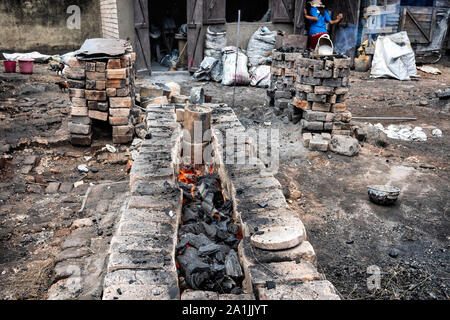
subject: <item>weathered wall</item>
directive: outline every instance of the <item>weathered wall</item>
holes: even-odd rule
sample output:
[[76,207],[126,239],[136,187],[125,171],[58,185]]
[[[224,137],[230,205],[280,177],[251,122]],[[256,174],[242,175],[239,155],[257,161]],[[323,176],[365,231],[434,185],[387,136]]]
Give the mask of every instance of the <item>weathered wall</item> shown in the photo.
[[[239,40],[239,46],[243,49],[247,49],[248,42],[253,34],[256,30],[263,25],[267,27],[272,31],[280,30],[286,32],[286,34],[293,34],[293,24],[287,24],[267,22],[241,22]],[[218,26],[227,31],[227,46],[236,46],[237,26],[237,22],[233,22],[219,25]]]
[[135,45],[134,14],[133,1],[127,0],[100,0],[100,6],[102,25],[102,33],[104,38],[122,39],[130,41],[134,46]]
[[[0,52],[21,52],[38,51],[45,54],[62,54],[79,48],[87,38],[101,37],[101,25],[99,4],[99,0],[0,0]],[[76,5],[80,7],[81,11],[81,28],[72,30],[67,27],[67,20],[72,14],[67,12],[67,8],[72,5]]]

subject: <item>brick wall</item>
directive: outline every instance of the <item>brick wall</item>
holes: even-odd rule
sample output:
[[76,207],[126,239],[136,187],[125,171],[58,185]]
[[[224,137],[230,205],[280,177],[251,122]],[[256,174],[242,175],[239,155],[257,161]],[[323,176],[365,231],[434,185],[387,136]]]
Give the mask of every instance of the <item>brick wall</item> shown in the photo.
[[120,37],[119,28],[118,15],[117,4],[116,0],[100,0],[101,21],[102,23],[102,33],[104,38],[108,38],[119,39]]

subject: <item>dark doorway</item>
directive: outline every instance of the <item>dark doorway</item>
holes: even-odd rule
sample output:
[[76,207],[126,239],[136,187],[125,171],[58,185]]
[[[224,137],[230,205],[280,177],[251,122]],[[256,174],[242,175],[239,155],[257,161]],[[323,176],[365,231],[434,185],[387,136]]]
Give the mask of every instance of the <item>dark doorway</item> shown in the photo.
[[434,0],[401,0],[401,5],[404,6],[419,6],[424,7],[433,6],[433,4]]
[[244,0],[246,1],[238,0],[226,0],[226,22],[237,22],[238,18],[238,10],[241,10],[241,21],[250,22],[254,22],[261,21],[267,12],[269,8],[269,0]]
[[149,0],[149,21],[152,57],[152,71],[165,71],[169,68],[165,65],[169,55],[176,54],[176,50],[180,53],[177,39],[174,36],[179,33],[181,25],[186,24],[187,16],[187,4],[186,0],[173,0],[165,1]]

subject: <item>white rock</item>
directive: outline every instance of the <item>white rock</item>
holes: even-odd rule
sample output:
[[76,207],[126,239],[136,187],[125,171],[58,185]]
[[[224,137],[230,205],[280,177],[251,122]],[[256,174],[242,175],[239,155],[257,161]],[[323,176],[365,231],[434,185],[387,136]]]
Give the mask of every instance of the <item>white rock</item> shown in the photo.
[[265,250],[282,250],[289,249],[295,247],[300,244],[303,240],[303,229],[285,226],[283,227],[269,227],[262,229],[260,229],[258,234],[254,234],[251,238],[251,242],[254,247],[259,248]]
[[436,137],[440,137],[438,138],[442,137],[443,134],[441,130],[439,129],[435,129],[432,131],[432,135]]
[[79,165],[77,169],[79,169],[77,170],[83,173],[88,173],[89,171],[89,170],[86,165],[82,164],[84,165]]

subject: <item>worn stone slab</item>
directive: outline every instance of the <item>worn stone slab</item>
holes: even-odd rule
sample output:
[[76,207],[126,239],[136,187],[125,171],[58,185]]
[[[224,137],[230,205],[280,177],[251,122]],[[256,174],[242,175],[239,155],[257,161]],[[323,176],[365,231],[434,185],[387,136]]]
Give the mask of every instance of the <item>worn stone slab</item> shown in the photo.
[[338,293],[334,286],[328,280],[319,280],[303,283],[281,284],[277,284],[275,289],[269,289],[262,287],[257,289],[258,296],[260,300],[340,300]]
[[165,222],[153,221],[141,221],[137,222],[132,220],[121,219],[117,232],[117,235],[122,236],[132,236],[151,237],[155,235],[175,235],[176,231],[173,225]]
[[130,220],[138,222],[152,221],[165,222],[175,224],[177,216],[175,212],[172,211],[172,217],[170,213],[171,210],[166,211],[162,211],[151,209],[125,209],[122,214],[122,220]]
[[110,252],[119,252],[138,251],[147,250],[150,248],[165,250],[169,252],[173,249],[175,245],[175,241],[174,236],[166,235],[155,235],[151,237],[127,236],[114,236],[111,242]]
[[45,191],[46,194],[56,194],[58,192],[60,185],[60,183],[58,182],[52,182],[51,184],[50,182]]
[[169,265],[171,261],[171,256],[167,251],[161,250],[153,250],[149,249],[144,251],[135,251],[135,250],[124,252],[114,252],[110,254],[107,271],[112,272],[118,270],[126,269],[131,270],[137,270],[141,269],[145,270],[152,269],[163,269],[166,265],[165,261],[167,260]]
[[120,270],[107,273],[104,279],[104,287],[108,287],[116,285],[137,285],[135,286],[144,285],[150,286],[153,285],[165,285],[169,287],[172,286],[178,286],[177,274],[175,270],[170,269],[164,270],[159,269],[155,270]]
[[168,286],[162,285],[128,285],[116,285],[110,286],[105,288],[103,294],[103,300],[178,300],[178,288],[172,287],[172,291]]
[[219,300],[226,301],[235,300],[239,301],[244,300],[256,300],[254,294],[241,294],[237,295],[231,294],[223,294],[219,295]]
[[199,301],[206,300],[219,300],[219,295],[217,292],[205,291],[196,290],[198,291],[188,290],[187,290],[183,292],[181,296],[181,300],[195,300]]
[[129,209],[148,209],[150,208],[156,210],[175,210],[178,208],[180,201],[180,192],[178,189],[178,194],[172,194],[169,196],[168,194],[157,196],[131,196],[129,203]]
[[272,281],[276,283],[285,283],[302,281],[303,282],[318,280],[323,280],[324,276],[318,272],[314,265],[309,262],[305,261],[300,263],[292,262],[286,262],[259,264],[248,266],[249,276],[254,287],[264,287],[267,281]]
[[89,255],[93,252],[87,247],[70,247],[60,252],[55,258],[55,263],[71,259],[76,259],[84,257]]

